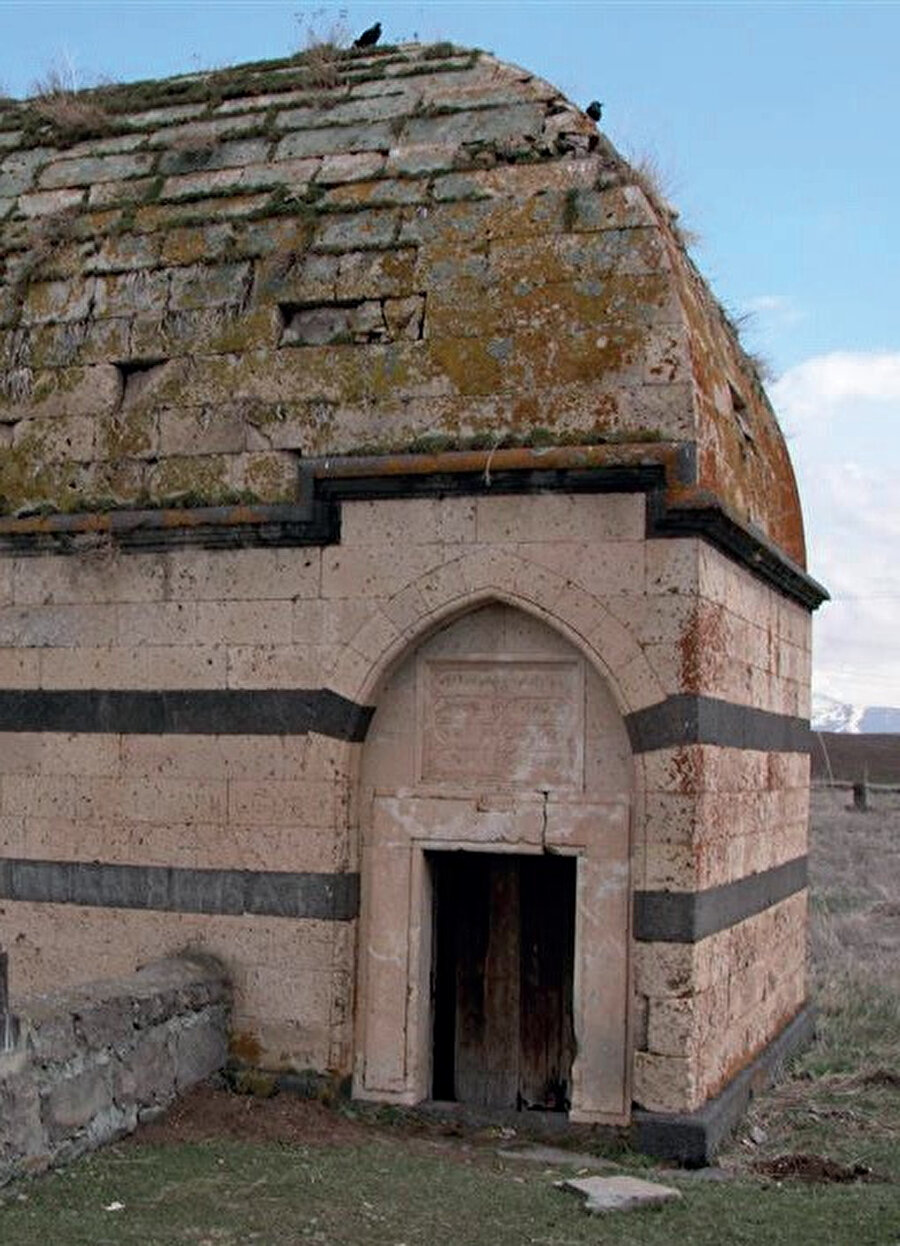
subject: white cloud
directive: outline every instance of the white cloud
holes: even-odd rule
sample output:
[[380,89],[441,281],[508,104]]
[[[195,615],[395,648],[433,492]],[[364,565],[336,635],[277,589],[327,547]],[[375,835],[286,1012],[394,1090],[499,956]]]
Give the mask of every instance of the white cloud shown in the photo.
[[900,400],[900,352],[834,352],[814,357],[788,370],[770,389],[773,404],[787,418],[788,426],[801,425],[811,419],[828,420],[836,418],[845,412],[848,404],[858,401],[881,403]]
[[814,633],[814,682],[823,692],[857,703],[900,705],[900,448],[900,352],[862,353],[836,352],[807,360],[786,372],[771,389],[771,397],[788,436],[804,509],[810,570],[830,589],[834,600],[817,612]]
[[746,301],[746,308],[748,312],[764,321],[770,321],[780,327],[790,324],[797,324],[805,318],[805,314],[792,297],[788,295],[771,293],[758,295]]

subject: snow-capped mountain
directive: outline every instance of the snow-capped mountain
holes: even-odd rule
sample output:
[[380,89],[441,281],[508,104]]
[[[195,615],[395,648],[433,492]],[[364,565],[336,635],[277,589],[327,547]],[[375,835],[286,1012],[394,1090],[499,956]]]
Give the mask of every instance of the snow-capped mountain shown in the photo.
[[813,693],[811,727],[817,731],[849,733],[900,733],[900,708],[877,706],[858,706],[841,702],[825,695]]

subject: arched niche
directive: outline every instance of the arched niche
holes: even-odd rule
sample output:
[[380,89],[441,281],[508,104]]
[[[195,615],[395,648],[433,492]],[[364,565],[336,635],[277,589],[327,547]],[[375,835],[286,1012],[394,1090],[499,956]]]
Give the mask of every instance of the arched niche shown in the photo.
[[520,1106],[569,1109],[571,1119],[617,1123],[628,1120],[630,1060],[628,1031],[629,861],[632,761],[624,724],[609,689],[584,654],[544,623],[508,604],[490,604],[461,615],[412,649],[397,663],[382,688],[363,754],[359,795],[362,889],[353,1093],[362,1098],[411,1104],[434,1097],[455,1098],[489,1107]]

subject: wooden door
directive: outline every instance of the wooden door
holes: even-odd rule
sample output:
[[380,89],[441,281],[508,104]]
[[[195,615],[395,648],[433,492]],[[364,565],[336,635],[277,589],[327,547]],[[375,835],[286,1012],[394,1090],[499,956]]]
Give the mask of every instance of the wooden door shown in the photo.
[[565,1111],[569,1104],[572,1060],[574,1056],[573,999],[575,860],[568,857],[451,852],[429,854],[433,870],[435,911],[433,1096],[483,1106]]

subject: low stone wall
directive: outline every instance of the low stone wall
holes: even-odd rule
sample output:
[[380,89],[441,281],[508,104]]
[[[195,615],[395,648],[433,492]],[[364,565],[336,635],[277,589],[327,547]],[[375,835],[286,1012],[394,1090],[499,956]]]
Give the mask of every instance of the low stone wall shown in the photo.
[[18,1000],[19,1037],[12,1051],[0,1052],[0,1182],[57,1164],[133,1130],[140,1120],[155,1113],[180,1093],[224,1065],[230,991],[221,966],[210,959],[179,958],[155,962],[129,977]]

